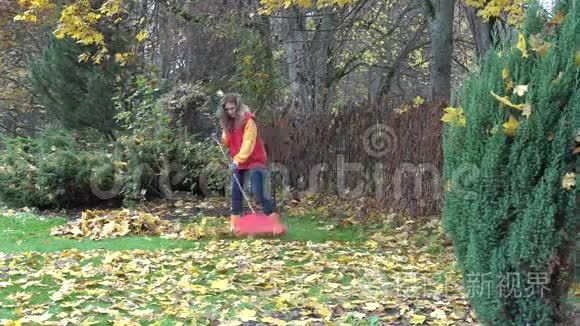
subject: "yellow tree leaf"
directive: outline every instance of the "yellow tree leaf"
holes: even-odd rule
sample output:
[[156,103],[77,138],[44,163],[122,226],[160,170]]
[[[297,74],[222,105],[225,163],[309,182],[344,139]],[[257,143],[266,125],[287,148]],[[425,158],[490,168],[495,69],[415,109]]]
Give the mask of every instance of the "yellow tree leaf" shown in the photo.
[[512,137],[514,136],[516,131],[519,124],[519,122],[512,116],[510,116],[509,120],[503,124],[504,129],[504,133],[508,136]]
[[518,85],[514,87],[513,93],[518,95],[519,96],[524,96],[525,94],[528,90],[528,85]]
[[566,173],[562,178],[562,188],[567,190],[571,190],[576,184],[576,178],[575,173],[571,172],[570,173]]
[[508,69],[504,68],[502,71],[502,78],[504,82],[506,90],[506,92],[509,92],[513,87],[513,81],[510,74]]
[[522,115],[526,117],[527,119],[531,115],[531,111],[532,109],[530,105],[526,103],[526,104],[523,105],[522,110]]
[[59,28],[57,29],[53,32],[54,36],[58,39],[63,39],[66,35],[65,31],[63,29]]
[[575,63],[576,67],[580,67],[580,50],[579,50],[577,51],[576,52],[575,59]]
[[81,54],[80,54],[78,58],[78,62],[87,62],[90,57],[90,53],[83,53]]
[[413,100],[414,104],[419,105],[421,105],[425,103],[425,100],[420,96],[416,96]]
[[514,104],[506,97],[508,96],[501,97],[493,92],[494,91],[490,91],[491,95],[495,97],[498,101],[505,105],[518,110],[522,111],[524,116],[529,117],[531,113],[531,107],[530,105],[526,103],[522,104]]
[[522,52],[522,56],[523,58],[527,58],[528,56],[526,43],[525,36],[521,33],[519,33],[518,36],[517,48]]
[[505,79],[503,80],[510,78],[510,74],[508,69],[506,68],[505,67],[502,71],[502,79]]
[[135,37],[135,38],[138,42],[142,42],[148,38],[149,36],[149,32],[145,30],[141,30]]
[[461,126],[465,126],[466,124],[466,120],[464,114],[463,108],[458,108],[448,107],[444,109],[445,113],[440,120],[447,123],[452,124],[457,124]]

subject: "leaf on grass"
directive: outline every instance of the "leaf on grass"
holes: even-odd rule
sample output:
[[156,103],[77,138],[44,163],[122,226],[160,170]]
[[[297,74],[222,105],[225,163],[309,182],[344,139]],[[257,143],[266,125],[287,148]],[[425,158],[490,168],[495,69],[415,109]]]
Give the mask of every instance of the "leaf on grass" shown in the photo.
[[239,312],[238,316],[243,322],[254,321],[256,320],[256,310],[244,309]]
[[446,314],[443,310],[439,309],[435,309],[429,316],[432,318],[436,319],[440,319],[442,320],[447,319],[447,315]]
[[317,307],[316,312],[327,321],[330,320],[330,319],[332,315],[332,311],[327,307],[321,304]]
[[0,288],[12,286],[13,284],[10,282],[0,282]]
[[271,317],[267,316],[269,317],[264,317],[260,319],[260,321],[274,325],[279,326],[284,326],[287,324],[286,321]]
[[366,306],[363,306],[363,309],[369,311],[373,311],[378,310],[381,306],[381,304],[377,302],[369,302],[364,305]]
[[20,320],[23,322],[26,323],[40,324],[45,322],[51,318],[52,316],[47,310],[44,314],[40,315],[34,315],[26,316]]
[[414,325],[422,324],[426,319],[426,316],[417,314],[413,314],[413,315],[410,320],[410,323]]
[[223,290],[227,289],[229,285],[229,281],[226,279],[222,279],[214,281],[211,284],[211,288],[214,289]]
[[313,274],[305,278],[304,280],[306,283],[310,283],[317,279],[321,277],[322,275],[318,273],[314,274]]

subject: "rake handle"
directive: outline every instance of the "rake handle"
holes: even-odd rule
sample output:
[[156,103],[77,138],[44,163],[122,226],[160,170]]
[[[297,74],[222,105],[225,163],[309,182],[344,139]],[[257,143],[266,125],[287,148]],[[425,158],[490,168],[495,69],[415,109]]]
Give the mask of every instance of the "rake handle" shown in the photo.
[[[255,214],[255,211],[252,206],[249,199],[248,198],[235,172],[236,171],[232,171],[232,175],[241,192],[249,207],[251,211],[251,212]],[[214,140],[218,143],[220,150],[223,155],[225,160],[231,164],[231,162],[227,156],[221,143],[218,138],[217,134],[216,133]]]

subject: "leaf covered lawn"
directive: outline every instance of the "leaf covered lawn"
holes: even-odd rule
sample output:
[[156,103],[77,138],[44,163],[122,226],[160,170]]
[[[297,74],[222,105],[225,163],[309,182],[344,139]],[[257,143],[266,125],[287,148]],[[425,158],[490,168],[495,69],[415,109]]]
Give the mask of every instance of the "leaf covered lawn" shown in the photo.
[[[7,252],[0,247],[0,325],[30,324],[63,325],[196,325],[467,325],[473,323],[474,316],[465,300],[450,249],[433,250],[432,236],[419,241],[405,227],[375,234],[364,241],[307,240],[291,233],[313,228],[300,226],[307,221],[290,217],[290,234],[284,239],[263,239],[245,240],[219,239],[188,241],[142,237],[141,242],[161,241],[158,247],[146,246],[129,250],[113,250],[104,242],[101,248],[98,241],[83,242],[74,240],[78,247],[48,252],[37,251]],[[8,221],[19,217],[0,217],[0,232],[14,229],[14,223],[7,229]],[[426,235],[436,232],[434,228],[422,232]]]

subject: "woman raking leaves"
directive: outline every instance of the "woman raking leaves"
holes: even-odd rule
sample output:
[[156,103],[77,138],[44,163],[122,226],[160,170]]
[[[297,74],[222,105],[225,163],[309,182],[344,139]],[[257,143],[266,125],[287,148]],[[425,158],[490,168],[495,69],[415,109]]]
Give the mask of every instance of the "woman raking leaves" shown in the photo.
[[[286,232],[286,228],[280,223],[279,215],[274,212],[275,202],[265,194],[264,189],[267,161],[267,155],[256,125],[254,115],[242,101],[240,96],[236,94],[227,94],[223,100],[221,119],[222,141],[229,150],[231,162],[229,167],[233,178],[231,198],[231,230],[237,233],[251,234],[266,233],[277,235]],[[261,207],[264,214],[256,214],[251,207],[253,213],[242,217],[243,201],[245,195],[243,191],[245,176],[249,174],[255,201]]]

